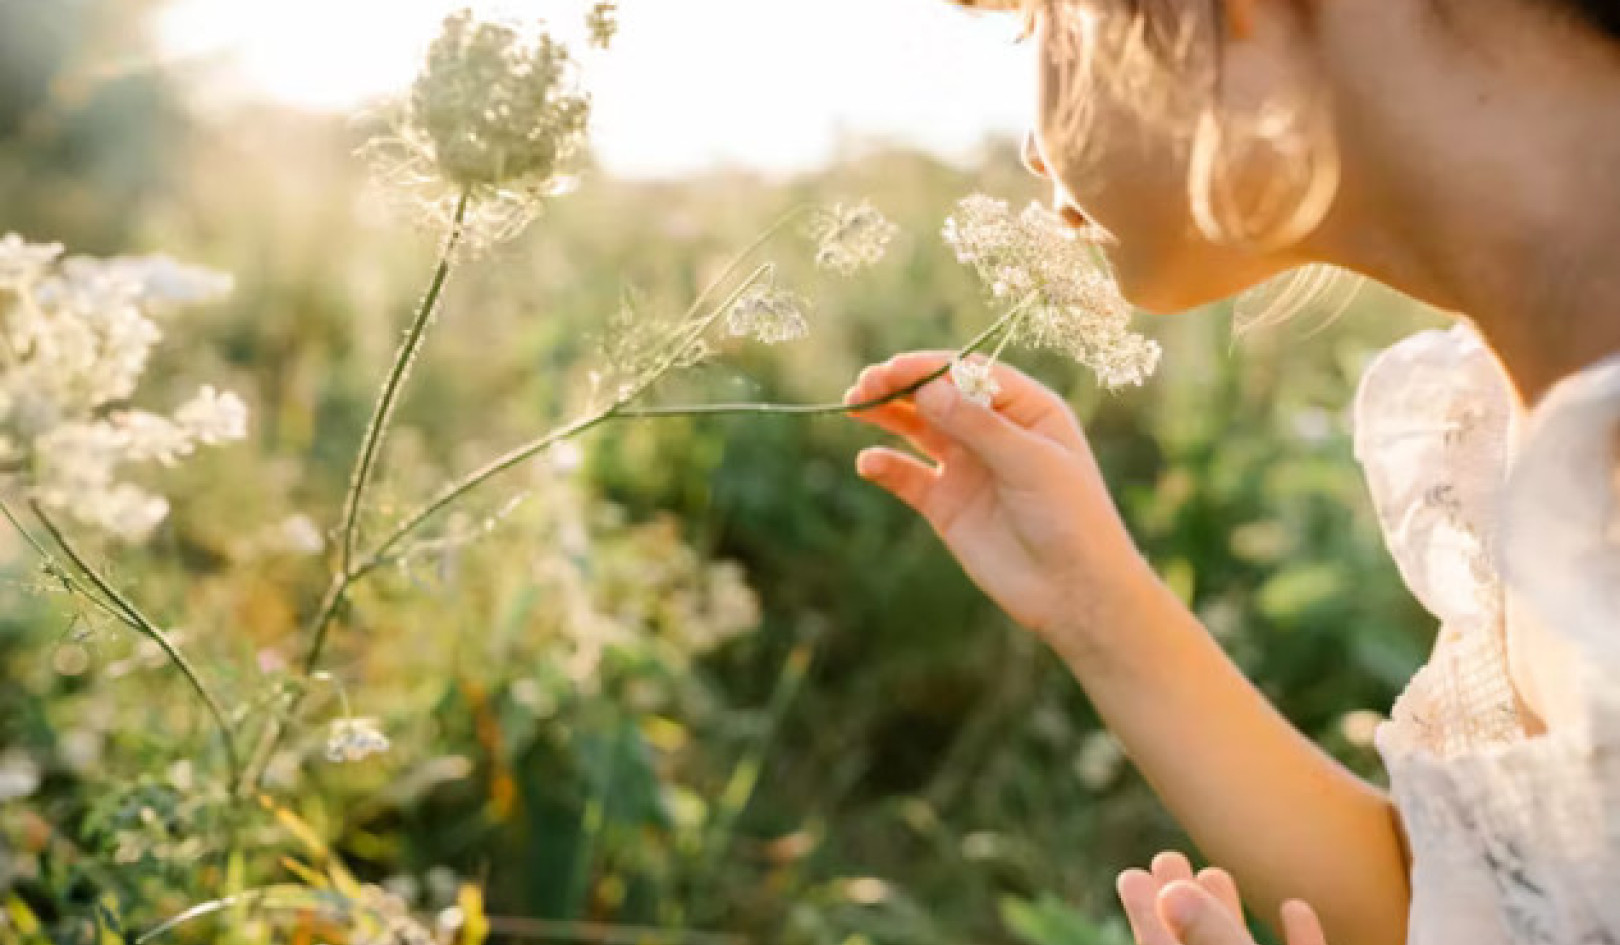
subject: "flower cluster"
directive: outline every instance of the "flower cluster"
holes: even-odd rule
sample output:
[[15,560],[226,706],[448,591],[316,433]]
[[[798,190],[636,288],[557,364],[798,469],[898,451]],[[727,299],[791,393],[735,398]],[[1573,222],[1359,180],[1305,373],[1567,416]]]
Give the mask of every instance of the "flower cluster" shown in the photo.
[[789,290],[777,287],[771,279],[749,288],[732,306],[726,316],[727,332],[734,337],[748,337],[765,344],[774,344],[797,340],[808,335],[809,325],[804,313],[805,303],[801,297]]
[[[540,28],[528,29],[480,19],[465,9],[446,18],[405,101],[396,104],[389,133],[372,140],[364,149],[386,194],[425,214],[425,222],[436,227],[448,223],[465,197],[463,231],[472,247],[491,244],[516,236],[538,213],[542,199],[573,186],[567,168],[584,148],[591,110],[589,97],[579,85],[578,64],[567,46]],[[616,14],[611,3],[598,3],[587,22],[596,43],[603,43],[616,29]]]
[[816,265],[846,275],[870,267],[881,261],[899,229],[866,200],[854,205],[837,204],[814,215],[809,232],[817,244]]
[[333,720],[330,727],[325,752],[328,761],[335,763],[359,762],[372,755],[387,752],[391,746],[389,739],[382,732],[373,718],[344,717]]
[[1005,202],[975,194],[961,201],[944,228],[944,238],[962,263],[972,265],[994,298],[1025,307],[1012,330],[1012,337],[1026,345],[1059,351],[1092,368],[1108,388],[1142,383],[1156,368],[1162,351],[1158,344],[1130,330],[1132,311],[1086,234],[1070,235],[1049,211],[1034,204],[1021,214],[1014,214]]
[[995,396],[1001,392],[1001,386],[993,375],[993,366],[987,362],[958,359],[952,362],[950,369],[950,377],[965,399],[985,407],[992,406]]
[[134,392],[161,332],[150,316],[154,311],[217,299],[232,288],[228,277],[161,257],[98,259],[82,257],[62,259],[62,246],[29,244],[14,234],[0,240],[0,468],[25,476],[33,499],[128,540],[142,540],[168,514],[165,500],[117,478],[123,464],[149,462],[171,465],[201,446],[222,444],[246,436],[246,407],[236,395],[204,387],[170,417],[122,406]]

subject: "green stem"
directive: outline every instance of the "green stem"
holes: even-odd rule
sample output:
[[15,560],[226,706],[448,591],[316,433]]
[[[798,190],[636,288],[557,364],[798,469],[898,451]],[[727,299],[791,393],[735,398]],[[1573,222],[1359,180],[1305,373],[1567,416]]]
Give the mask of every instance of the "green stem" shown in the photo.
[[[758,414],[806,416],[855,414],[870,411],[913,395],[924,387],[948,374],[951,365],[947,364],[904,387],[883,396],[856,403],[823,404],[731,403],[660,406],[618,410],[614,416],[626,419],[644,419],[695,416]],[[1026,311],[1034,297],[1029,297],[1010,310],[973,339],[956,354],[958,359],[967,357],[980,349],[999,333],[1008,328]],[[996,350],[997,356],[1011,336],[1009,331]]]
[[81,574],[121,612],[129,623],[153,641],[182,673],[205,704],[218,728],[225,750],[232,780],[239,779],[241,769],[232,731],[223,708],[191,663],[172,641],[126,597],[98,573],[77,551],[36,501],[29,503],[35,517]]
[[384,437],[406,377],[424,340],[452,266],[454,253],[463,235],[465,217],[470,200],[470,192],[464,190],[458,201],[435,272],[386,380],[365,435],[344,505],[341,532],[341,571],[347,573],[352,563],[364,496],[374,470],[378,451]]

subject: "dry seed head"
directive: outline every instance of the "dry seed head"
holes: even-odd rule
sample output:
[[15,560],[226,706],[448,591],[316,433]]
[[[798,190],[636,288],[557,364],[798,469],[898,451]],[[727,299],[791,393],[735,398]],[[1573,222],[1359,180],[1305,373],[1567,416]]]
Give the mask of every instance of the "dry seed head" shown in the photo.
[[582,148],[590,110],[589,98],[578,88],[575,63],[566,47],[543,32],[530,39],[511,26],[476,20],[470,11],[464,10],[445,19],[441,33],[429,49],[423,70],[411,88],[409,124],[429,141],[437,167],[447,180],[463,187],[498,187],[512,183],[548,181]]

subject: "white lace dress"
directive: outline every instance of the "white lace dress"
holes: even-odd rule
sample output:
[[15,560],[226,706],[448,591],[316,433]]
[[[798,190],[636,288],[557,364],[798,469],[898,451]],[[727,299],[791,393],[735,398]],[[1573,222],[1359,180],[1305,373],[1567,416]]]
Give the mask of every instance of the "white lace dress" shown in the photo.
[[1356,445],[1389,546],[1409,587],[1443,625],[1431,660],[1414,678],[1377,734],[1413,855],[1410,945],[1620,945],[1620,357],[1604,362],[1564,382],[1524,416],[1499,368],[1471,327],[1416,335],[1382,355],[1368,370],[1356,402]]

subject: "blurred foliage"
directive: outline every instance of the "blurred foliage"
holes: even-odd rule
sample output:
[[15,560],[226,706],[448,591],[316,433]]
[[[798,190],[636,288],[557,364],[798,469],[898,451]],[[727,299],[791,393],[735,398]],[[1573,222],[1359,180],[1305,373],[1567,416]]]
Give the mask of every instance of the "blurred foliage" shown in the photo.
[[[0,861],[0,942],[106,942],[184,914],[173,941],[407,941],[399,909],[445,941],[675,941],[645,929],[683,930],[695,941],[832,945],[973,942],[1086,945],[1124,941],[1111,893],[1114,872],[1186,842],[1112,744],[1066,670],[988,604],[914,516],[852,475],[851,457],[873,434],[842,419],[753,418],[627,423],[591,435],[582,470],[542,461],[501,481],[440,527],[442,541],[364,589],[342,624],[321,706],[377,718],[394,743],[387,755],[355,766],[325,763],[322,729],[305,730],[272,763],[264,801],[231,799],[205,719],[149,646],[72,609],[9,535],[1,633]],[[298,515],[331,522],[379,380],[435,247],[365,191],[348,123],[253,106],[190,112],[174,97],[184,78],[139,65],[140,4],[0,2],[0,228],[90,251],[165,251],[237,274],[234,301],[171,325],[144,395],[160,399],[207,380],[241,390],[254,407],[252,440],[157,479],[176,512],[149,548],[96,548],[96,556],[228,691],[245,744],[279,702],[326,576],[322,560],[279,539]],[[1385,708],[1424,654],[1430,629],[1385,559],[1350,450],[1344,405],[1367,356],[1427,319],[1404,302],[1370,289],[1338,320],[1312,318],[1233,341],[1224,308],[1148,324],[1168,349],[1161,376],[1141,391],[1103,396],[1071,365],[1033,358],[1025,367],[1072,398],[1133,529],[1150,557],[1269,696],[1334,754],[1376,778],[1376,760],[1346,716]],[[416,375],[376,493],[385,516],[463,469],[568,417],[613,315],[676,310],[751,236],[799,201],[869,196],[907,232],[885,265],[854,284],[827,282],[784,240],[782,275],[821,300],[813,338],[788,348],[734,352],[663,393],[672,398],[833,401],[863,365],[904,349],[958,344],[989,317],[972,279],[933,237],[952,202],[970,190],[1034,198],[1010,145],[994,145],[969,169],[904,152],[853,153],[826,171],[783,182],[730,173],[663,183],[590,178],[518,242],[462,267]]]

